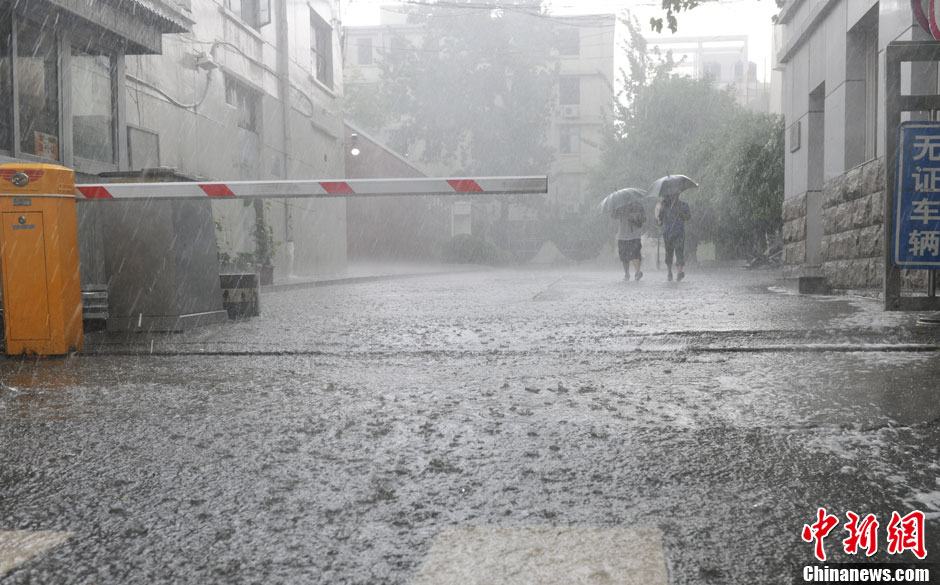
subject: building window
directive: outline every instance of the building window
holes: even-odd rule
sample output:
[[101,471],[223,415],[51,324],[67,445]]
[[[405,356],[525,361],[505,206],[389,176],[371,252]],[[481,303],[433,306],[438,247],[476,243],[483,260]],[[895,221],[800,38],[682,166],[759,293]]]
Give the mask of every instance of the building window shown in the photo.
[[865,119],[865,142],[866,146],[865,157],[867,161],[876,157],[877,121],[878,81],[878,59],[877,30],[870,35],[865,54],[865,100],[866,104]]
[[401,53],[409,49],[409,43],[402,37],[397,35],[392,37],[389,42],[389,54]]
[[580,78],[576,76],[561,76],[559,79],[559,101],[561,105],[575,105],[580,104]]
[[373,39],[370,37],[359,37],[357,40],[357,61],[359,65],[373,65]]
[[57,64],[57,43],[51,27],[39,28],[23,22],[18,28],[16,58],[16,88],[19,96],[20,150],[25,153],[56,161],[60,160],[59,147],[58,71]]
[[271,22],[270,5],[270,0],[225,0],[225,7],[236,15],[247,25],[257,30]]
[[714,80],[718,81],[722,80],[722,70],[721,63],[714,61],[708,61],[703,64],[703,76],[707,78],[709,77]]
[[878,57],[878,7],[874,6],[847,34],[846,75],[846,101],[845,120],[846,136],[845,169],[851,168],[876,156]]
[[13,122],[12,102],[13,87],[12,74],[11,21],[3,18],[0,22],[0,152],[8,154],[13,150]]
[[128,149],[128,158],[130,169],[137,169],[156,168],[160,166],[159,142],[159,135],[155,132],[140,128],[135,127],[128,125],[127,129]]
[[559,175],[557,183],[557,202],[561,208],[567,211],[576,211],[582,203],[582,176],[579,174],[571,174],[568,173]]
[[114,70],[110,55],[90,54],[73,46],[71,57],[71,95],[74,156],[106,163],[114,163],[115,156],[114,141]]
[[576,28],[570,27],[559,29],[556,34],[556,46],[561,56],[580,56],[580,31]]
[[332,90],[333,84],[332,30],[329,24],[313,11],[311,11],[312,46],[311,47],[312,59],[315,69],[316,80]]
[[575,154],[580,152],[580,127],[576,125],[563,125],[559,127],[560,142],[559,146],[561,154]]
[[[68,164],[83,172],[99,172],[105,166],[116,167],[123,141],[118,145],[117,127],[118,111],[123,105],[117,101],[119,51],[112,45],[105,47],[105,40],[83,37],[76,28],[42,25],[20,16],[8,14],[8,18],[0,20],[0,152],[5,156],[29,159],[34,157]],[[69,140],[64,142],[62,131]]]
[[231,77],[225,77],[225,97],[226,103],[237,111],[237,125],[241,128],[257,133],[259,129],[260,94],[239,81]]

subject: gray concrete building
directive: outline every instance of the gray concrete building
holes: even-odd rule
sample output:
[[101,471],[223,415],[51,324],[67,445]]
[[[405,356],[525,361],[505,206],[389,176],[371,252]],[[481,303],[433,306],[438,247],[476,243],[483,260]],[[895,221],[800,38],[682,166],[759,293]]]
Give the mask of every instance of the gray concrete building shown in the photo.
[[[330,179],[344,177],[341,66],[335,2],[326,0],[295,3],[284,0],[138,0],[124,1],[0,0],[0,162],[46,162],[74,168],[78,184],[132,179],[147,169],[169,167],[179,177],[221,180]],[[277,243],[274,264],[279,275],[333,273],[345,267],[345,201],[271,200],[262,207]],[[103,248],[117,245],[104,239],[109,229],[97,212],[98,204],[80,204],[82,284],[107,284],[115,267],[108,264]],[[220,245],[233,255],[253,253],[254,244],[249,234],[255,207],[213,202],[212,215],[219,225]]]
[[0,162],[25,161],[65,165],[84,175],[129,168],[126,136],[125,59],[140,55],[159,54],[163,49],[163,35],[188,32],[193,23],[191,16],[176,6],[152,0],[135,0],[127,2],[68,2],[57,0],[14,1],[2,0],[0,4]]
[[699,79],[710,77],[717,87],[731,91],[739,104],[755,112],[766,113],[771,111],[772,93],[771,82],[758,80],[757,64],[749,59],[748,42],[748,35],[715,35],[713,36],[667,36],[650,38],[648,42],[650,47],[658,47],[662,52],[671,51],[676,65],[673,73]]
[[[612,14],[546,16],[557,32],[557,48],[550,57],[558,64],[558,79],[548,140],[555,156],[552,166],[544,171],[550,177],[547,201],[559,213],[573,213],[579,211],[587,198],[587,170],[599,162],[605,122],[611,119],[614,100],[614,58],[616,17]],[[380,83],[380,61],[384,53],[403,49],[395,44],[406,38],[418,43],[424,33],[421,26],[407,22],[405,9],[390,5],[380,10],[380,24],[373,26],[349,26],[346,31],[346,56],[345,64],[347,85]],[[446,175],[454,173],[454,169],[422,163],[422,167],[428,175]],[[525,221],[528,210],[520,206],[513,206],[509,216],[514,220]]]
[[[0,162],[54,163],[75,169],[77,183],[201,180],[236,181],[345,178],[342,107],[342,73],[336,3],[332,0],[298,3],[281,0],[114,0],[67,2],[63,0],[0,0]],[[83,289],[108,292],[108,327],[174,329],[190,326],[189,316],[220,315],[219,259],[229,261],[222,269],[268,273],[284,278],[338,273],[346,268],[346,200],[276,199],[220,202],[201,201],[123,202],[82,202],[78,208],[80,265]]]
[[[776,58],[784,80],[783,108],[787,126],[786,141],[784,223],[785,263],[790,277],[823,277],[836,289],[876,289],[882,287],[885,273],[884,248],[885,154],[886,132],[896,133],[898,128],[885,128],[886,91],[885,62],[886,46],[893,41],[929,40],[929,36],[919,27],[909,3],[866,0],[789,0],[779,14],[776,38]],[[929,69],[907,65],[901,78],[902,92],[919,91],[936,92],[936,67]],[[926,280],[923,273],[903,273],[906,288],[917,288]]]
[[[334,179],[345,176],[342,113],[342,74],[335,6],[332,0],[297,3],[280,0],[191,0],[187,2],[192,23],[189,32],[165,36],[162,54],[127,57],[125,95],[129,169],[168,165],[190,175],[229,180]],[[231,257],[249,254],[256,248],[251,235],[255,213],[261,209],[273,233],[275,276],[287,277],[293,274],[308,276],[336,272],[345,267],[345,201],[271,199],[260,205],[247,206],[239,202],[213,202],[213,216],[218,220],[220,249]]]

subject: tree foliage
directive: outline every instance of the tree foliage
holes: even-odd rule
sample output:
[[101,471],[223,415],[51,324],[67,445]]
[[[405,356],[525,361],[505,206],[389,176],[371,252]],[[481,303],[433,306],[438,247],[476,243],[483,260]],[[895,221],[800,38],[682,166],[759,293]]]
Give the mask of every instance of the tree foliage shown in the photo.
[[725,256],[740,258],[752,257],[761,253],[770,245],[782,223],[781,211],[783,196],[783,122],[780,116],[753,113],[739,107],[729,122],[712,135],[701,137],[685,154],[683,163],[702,187],[685,195],[692,207],[695,220],[688,224],[688,237],[691,242],[710,241],[716,244]]
[[[669,30],[676,34],[678,27],[678,14],[684,11],[688,11],[708,2],[710,0],[661,0],[661,7],[664,12],[664,16],[660,17],[652,17],[650,20],[650,28],[657,33],[661,33],[664,23]],[[787,0],[774,0],[777,7],[781,8],[785,5]]]
[[675,33],[678,29],[678,20],[676,15],[684,10],[690,10],[702,3],[698,0],[662,0],[661,5],[662,9],[665,13],[665,17],[654,17],[650,19],[650,23],[651,29],[658,33],[662,32],[664,21],[668,29]]
[[[509,175],[544,174],[555,158],[549,139],[558,75],[556,28],[538,0],[497,0],[485,3],[469,0],[452,0],[445,3],[407,3],[408,21],[420,34],[396,37],[385,51],[380,51],[381,84],[356,86],[347,97],[351,116],[397,151],[439,173],[454,175]],[[541,239],[544,226],[531,225],[519,226],[510,220],[509,206],[527,209],[529,217],[545,218],[548,213],[542,197],[506,196],[487,203],[473,229],[475,234],[510,250],[520,239]]]
[[[700,241],[712,241],[731,256],[743,257],[762,252],[779,227],[783,188],[783,126],[778,116],[752,114],[737,104],[729,91],[716,88],[710,79],[699,80],[671,75],[671,56],[648,53],[634,21],[629,23],[632,41],[626,47],[631,79],[626,84],[617,115],[602,152],[602,162],[591,175],[591,188],[595,203],[608,193],[623,187],[647,188],[655,179],[668,174],[686,174],[701,186],[682,195],[692,208],[693,218],[687,225],[687,249],[693,251]],[[651,222],[649,235],[658,235],[658,228]],[[656,202],[648,201],[650,209]]]
[[782,213],[784,174],[784,120],[782,116],[759,116],[754,122],[754,131],[738,152],[738,160],[732,175],[733,179],[729,199],[736,205],[730,222],[736,229],[729,227],[727,235],[733,237],[736,231],[739,236],[733,240],[743,247],[743,251],[751,250],[757,254],[774,243],[770,239],[782,225]]
[[668,77],[676,64],[670,51],[663,53],[657,44],[651,50],[641,32],[638,20],[626,11],[619,18],[620,23],[628,32],[620,47],[623,52],[628,64],[626,69],[621,68],[619,74],[622,86],[616,105],[618,120],[628,120],[631,116],[628,106],[635,103],[641,91],[654,81]]
[[[409,23],[422,26],[421,40],[415,45],[402,36],[393,42],[393,48],[382,54],[382,83],[376,87],[362,88],[349,96],[352,108],[365,110],[359,123],[383,125],[373,131],[390,130],[386,124],[394,123],[389,132],[390,146],[455,173],[517,174],[543,172],[554,157],[547,141],[556,71],[549,59],[553,31],[539,3],[502,0],[482,8],[478,2],[459,0],[442,4],[410,5]],[[384,112],[375,116],[377,106]]]

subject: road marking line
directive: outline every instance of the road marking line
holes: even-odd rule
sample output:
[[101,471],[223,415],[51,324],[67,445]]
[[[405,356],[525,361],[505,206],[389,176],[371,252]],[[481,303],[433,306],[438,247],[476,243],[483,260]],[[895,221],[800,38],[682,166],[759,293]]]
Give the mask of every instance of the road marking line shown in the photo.
[[72,534],[68,532],[42,531],[24,531],[0,531],[0,577],[45,551],[66,541]]
[[661,532],[655,528],[616,528],[589,526],[526,526],[516,527],[494,526],[467,526],[446,529],[438,536],[424,560],[414,581],[414,585],[432,585],[458,583],[465,585],[519,585],[537,583],[541,585],[570,584],[669,585]]

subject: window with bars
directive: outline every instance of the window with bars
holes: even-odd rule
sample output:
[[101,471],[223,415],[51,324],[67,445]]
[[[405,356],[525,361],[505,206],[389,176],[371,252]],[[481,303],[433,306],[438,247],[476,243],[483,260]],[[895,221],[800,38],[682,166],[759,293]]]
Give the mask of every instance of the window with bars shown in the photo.
[[580,56],[580,32],[577,28],[569,27],[560,29],[556,33],[556,39],[555,43],[560,55],[565,56]]
[[559,149],[562,154],[575,154],[580,152],[580,127],[576,125],[561,125],[559,129],[560,142]]
[[12,105],[13,101],[12,52],[12,22],[7,19],[0,19],[0,153],[9,154],[13,151],[13,112]]
[[258,29],[263,26],[271,23],[270,0],[225,0],[225,8],[235,14],[246,24],[254,29]]
[[878,88],[878,7],[869,10],[847,34],[846,45],[846,100],[845,117],[846,139],[845,168],[851,168],[876,156],[877,148],[876,144]]
[[312,39],[311,52],[315,78],[322,84],[331,89],[333,88],[333,65],[332,42],[332,27],[315,12],[311,10],[311,35]]
[[74,156],[106,163],[115,163],[115,149],[114,145],[115,121],[114,65],[111,55],[104,53],[91,53],[73,45],[71,57],[71,96]]
[[577,76],[561,76],[559,79],[559,103],[562,105],[576,105],[580,104],[580,78]]
[[370,37],[359,37],[357,40],[357,61],[359,65],[373,65],[373,39]]
[[16,56],[16,74],[15,83],[19,98],[20,142],[21,152],[57,161],[60,160],[59,145],[59,127],[58,52],[56,39],[51,27],[42,28],[23,21],[18,28]]
[[258,133],[260,124],[260,94],[243,83],[232,77],[225,77],[225,97],[226,103],[237,111],[237,125],[241,128]]

